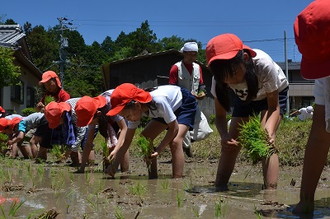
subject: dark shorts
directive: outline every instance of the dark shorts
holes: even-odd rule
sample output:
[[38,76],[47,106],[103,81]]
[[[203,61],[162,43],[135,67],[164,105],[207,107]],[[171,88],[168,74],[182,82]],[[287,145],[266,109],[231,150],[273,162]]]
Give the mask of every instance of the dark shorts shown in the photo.
[[[266,98],[262,100],[256,101],[252,101],[248,103],[239,99],[236,95],[233,103],[234,107],[232,115],[232,117],[246,117],[250,116],[257,115],[262,111],[268,109],[267,99]],[[279,92],[279,96],[280,114],[283,115],[286,113],[287,101],[287,97],[288,99],[287,93],[289,89],[289,87],[288,87],[283,90],[284,91]]]
[[[88,132],[89,128],[87,128],[86,131],[85,135],[83,139],[84,140],[82,140],[80,145],[81,149],[83,149],[88,137]],[[93,139],[94,140],[97,135],[99,130],[98,127],[95,127],[95,129]]]
[[52,140],[53,130],[48,127],[48,123],[46,119],[40,123],[42,124],[38,126],[34,134],[36,136],[40,137],[41,139],[41,141],[39,143],[40,146],[44,148],[51,149],[52,147]]
[[[176,115],[178,124],[183,124],[189,127],[189,130],[193,130],[193,129],[197,107],[197,103],[196,99],[187,89],[183,88],[181,88],[182,96],[182,105],[173,113]],[[166,123],[163,118],[155,118],[152,120],[156,120],[165,124],[167,124]]]

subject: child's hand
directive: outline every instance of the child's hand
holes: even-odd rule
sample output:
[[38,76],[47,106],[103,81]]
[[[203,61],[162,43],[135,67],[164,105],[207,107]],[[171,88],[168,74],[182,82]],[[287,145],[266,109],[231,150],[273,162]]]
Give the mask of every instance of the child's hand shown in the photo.
[[115,159],[117,151],[115,150],[113,150],[109,155],[107,158],[108,161],[111,162]]
[[240,147],[240,146],[239,142],[234,139],[230,138],[226,139],[222,139],[221,141],[221,144],[223,148],[223,149],[232,151],[235,150],[239,149]]
[[157,157],[158,157],[159,153],[155,151],[156,152],[153,152],[150,156],[151,159],[153,159]]

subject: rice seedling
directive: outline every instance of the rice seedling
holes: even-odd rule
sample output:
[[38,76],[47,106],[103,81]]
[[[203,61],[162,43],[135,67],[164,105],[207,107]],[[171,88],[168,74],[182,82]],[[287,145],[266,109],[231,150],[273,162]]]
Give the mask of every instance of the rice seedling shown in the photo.
[[62,160],[64,157],[65,149],[66,147],[62,145],[53,145],[52,150],[51,148],[50,152],[56,159],[58,161]]
[[134,185],[129,187],[129,190],[131,194],[139,196],[139,197],[145,194],[147,190],[146,187],[138,182],[138,183]]
[[240,128],[240,135],[238,138],[238,140],[244,149],[245,149],[244,152],[249,159],[251,159],[253,164],[257,163],[261,160],[270,156],[276,152],[276,150],[274,146],[269,144],[268,137],[268,135],[265,129],[263,129],[260,122],[259,117],[255,116],[254,116],[250,118],[248,122],[243,123]]
[[195,206],[194,207],[193,205],[192,210],[194,217],[199,218],[200,217],[199,212],[199,208]]
[[215,216],[216,218],[220,218],[223,214],[223,210],[222,207],[223,209],[222,203],[223,201],[222,200],[218,200],[215,204]]
[[166,178],[166,180],[162,180],[161,182],[161,186],[163,190],[167,190],[169,187],[169,182]]
[[184,202],[183,194],[181,192],[177,191],[176,197],[177,205],[179,208],[183,207],[183,200]]
[[116,206],[115,213],[114,214],[116,219],[124,219],[125,218],[121,209],[117,207]]
[[37,167],[37,171],[39,178],[42,178],[44,174],[45,170],[43,165],[41,165]]
[[111,161],[109,159],[110,151],[108,147],[106,142],[101,142],[101,145],[100,143],[102,150],[103,157],[102,166],[103,172],[105,172],[107,168],[111,163]]
[[263,218],[261,213],[258,209],[257,211],[257,207],[255,205],[254,207],[254,213],[258,219],[262,219]]
[[13,201],[11,204],[9,211],[8,216],[16,216],[17,212],[21,207],[24,203],[24,201],[19,202]]
[[44,103],[45,101],[45,105],[49,104],[50,102],[55,101],[54,97],[47,95],[46,97],[45,95]]
[[88,203],[92,206],[93,209],[97,211],[98,209],[98,204],[97,199],[96,201],[92,194],[89,194],[86,199]]
[[[147,160],[153,152],[154,150],[153,141],[150,139],[148,139],[142,135],[138,137],[137,141],[137,145],[140,151],[140,155],[144,157]],[[150,169],[150,162],[147,162],[147,167],[149,171]]]

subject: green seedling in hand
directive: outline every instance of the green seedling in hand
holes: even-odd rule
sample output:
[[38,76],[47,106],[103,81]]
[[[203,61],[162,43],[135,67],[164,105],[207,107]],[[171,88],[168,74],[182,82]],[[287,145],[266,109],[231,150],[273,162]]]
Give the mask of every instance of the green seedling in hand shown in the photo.
[[242,124],[240,128],[240,135],[238,138],[238,140],[242,146],[245,150],[246,155],[252,160],[253,164],[257,163],[261,160],[270,156],[276,152],[275,148],[270,144],[268,139],[268,135],[266,131],[261,125],[259,118],[256,116],[252,116],[248,122]]
[[140,155],[141,155],[146,159],[148,168],[148,170],[150,166],[150,162],[148,162],[148,161],[151,155],[154,151],[153,141],[150,139],[145,138],[144,136],[140,136],[137,140],[137,144],[140,150]]
[[54,97],[47,95],[49,96],[45,96],[44,103],[45,101],[45,105],[49,104],[50,102],[55,101]]

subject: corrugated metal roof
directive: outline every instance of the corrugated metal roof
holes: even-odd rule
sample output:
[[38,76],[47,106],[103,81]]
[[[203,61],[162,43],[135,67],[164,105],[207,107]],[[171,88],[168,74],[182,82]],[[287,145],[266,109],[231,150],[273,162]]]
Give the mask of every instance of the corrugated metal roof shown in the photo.
[[16,48],[18,47],[18,43],[17,42],[25,36],[20,26],[18,24],[16,25],[0,25],[0,45],[2,46]]

